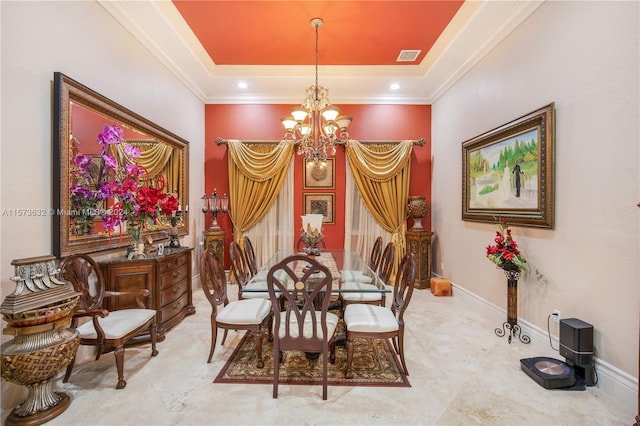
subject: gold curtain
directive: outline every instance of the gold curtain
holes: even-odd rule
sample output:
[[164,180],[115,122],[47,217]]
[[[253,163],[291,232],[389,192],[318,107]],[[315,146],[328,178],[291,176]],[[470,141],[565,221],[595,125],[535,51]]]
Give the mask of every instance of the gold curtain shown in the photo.
[[[135,159],[135,163],[143,167],[147,170],[150,177],[155,177],[158,173],[162,173],[166,179],[167,185],[165,192],[171,192],[178,187],[179,177],[177,176],[176,165],[179,170],[179,162],[169,161],[173,158],[174,148],[167,144],[156,142],[128,140],[125,142],[132,146],[140,149],[140,156]],[[116,151],[118,165],[128,163],[122,144],[113,144]],[[146,175],[141,178],[145,179]]]
[[407,201],[409,193],[410,161],[413,141],[404,141],[394,144],[363,144],[355,140],[349,140],[346,144],[346,151],[348,162],[354,179],[367,208],[374,218],[383,228],[392,233],[392,241],[396,247],[396,266],[406,250],[405,232],[406,226]]
[[237,140],[228,140],[229,160],[229,177],[230,207],[229,212],[234,228],[234,240],[242,244],[243,233],[260,221],[267,213],[275,201],[286,176],[294,152],[292,143],[283,142],[275,143],[243,143]]

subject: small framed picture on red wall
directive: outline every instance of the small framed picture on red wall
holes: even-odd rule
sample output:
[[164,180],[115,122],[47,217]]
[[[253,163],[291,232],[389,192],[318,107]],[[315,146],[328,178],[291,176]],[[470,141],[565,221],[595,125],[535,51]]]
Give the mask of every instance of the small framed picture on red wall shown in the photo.
[[335,189],[335,158],[328,158],[323,160],[304,159],[304,180],[303,178],[304,189]]
[[335,194],[331,193],[303,193],[304,201],[303,199],[304,214],[323,214],[323,224],[327,224],[331,225],[335,224]]

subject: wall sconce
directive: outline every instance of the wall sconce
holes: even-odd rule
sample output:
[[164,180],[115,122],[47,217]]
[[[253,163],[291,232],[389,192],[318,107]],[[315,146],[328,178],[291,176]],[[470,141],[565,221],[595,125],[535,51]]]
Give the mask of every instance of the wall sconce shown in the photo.
[[222,229],[217,222],[217,216],[219,212],[226,213],[228,212],[228,197],[226,193],[221,197],[218,196],[217,189],[213,188],[215,189],[209,197],[205,193],[202,198],[202,211],[205,215],[205,219],[207,213],[212,213],[213,220],[207,232],[211,232]]

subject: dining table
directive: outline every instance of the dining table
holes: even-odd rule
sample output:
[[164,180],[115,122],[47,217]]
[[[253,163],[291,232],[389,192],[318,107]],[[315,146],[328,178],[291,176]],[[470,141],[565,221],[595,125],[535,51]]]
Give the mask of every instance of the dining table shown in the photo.
[[[267,275],[271,267],[277,264],[287,257],[297,254],[311,257],[328,268],[332,276],[332,287],[331,294],[348,293],[388,293],[392,291],[377,275],[369,266],[367,262],[355,251],[347,249],[329,249],[320,251],[318,255],[312,255],[293,249],[286,249],[279,251],[264,264],[242,289],[242,293],[268,292],[267,283]],[[289,279],[288,285],[294,286],[293,281]]]

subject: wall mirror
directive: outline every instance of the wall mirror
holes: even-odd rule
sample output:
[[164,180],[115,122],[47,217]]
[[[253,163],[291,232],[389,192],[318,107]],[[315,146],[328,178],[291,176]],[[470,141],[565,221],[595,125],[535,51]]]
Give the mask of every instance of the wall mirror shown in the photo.
[[[144,152],[136,161],[144,162],[144,167],[151,180],[162,174],[165,192],[176,197],[178,206],[172,218],[160,214],[156,223],[145,230],[145,235],[156,241],[169,238],[169,230],[180,236],[188,234],[188,142],[61,73],[54,72],[53,187],[54,212],[53,219],[53,251],[58,258],[75,253],[88,253],[119,248],[131,245],[133,241],[123,229],[126,225],[119,226],[116,232],[107,233],[100,213],[91,218],[90,225],[81,221],[72,201],[71,187],[79,184],[74,169],[77,156],[81,154],[90,161],[86,169],[90,178],[82,183],[89,191],[101,184],[101,146],[98,142],[98,136],[106,125],[115,125],[124,130],[122,140]],[[105,200],[95,211],[99,212],[110,207],[109,200]]]

